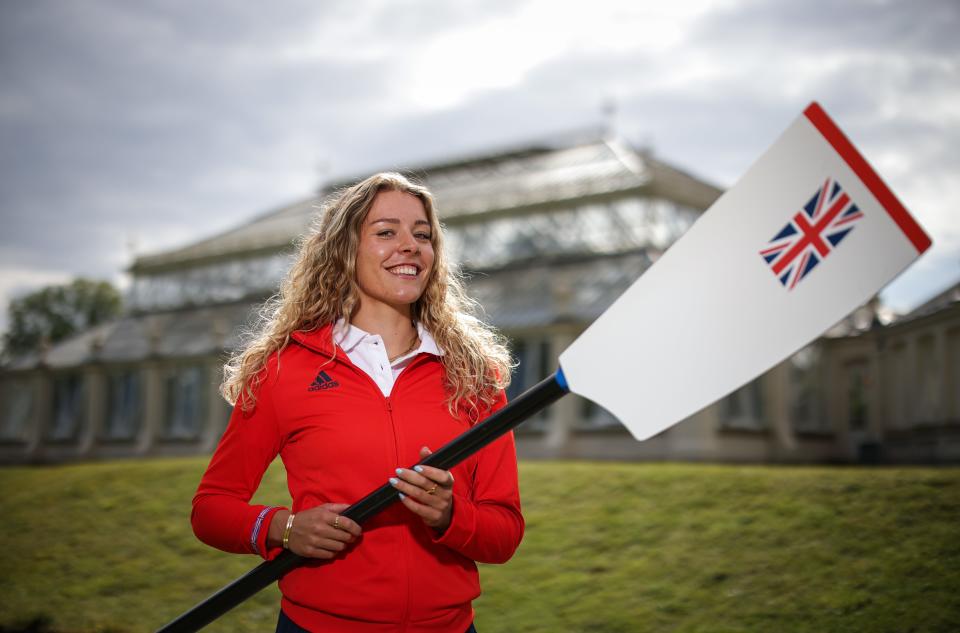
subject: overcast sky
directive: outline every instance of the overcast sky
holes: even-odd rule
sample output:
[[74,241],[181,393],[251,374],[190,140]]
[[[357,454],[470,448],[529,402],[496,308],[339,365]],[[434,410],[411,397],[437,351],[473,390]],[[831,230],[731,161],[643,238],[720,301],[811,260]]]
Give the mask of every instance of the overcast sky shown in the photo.
[[446,2],[375,0],[257,2],[0,0],[0,285],[1,329],[9,297],[82,274],[123,283],[123,271],[136,255],[185,244],[312,193],[324,178],[450,157],[602,125],[604,103],[616,103],[615,129],[630,141],[651,147],[658,156],[723,187],[731,185],[812,99],[820,101],[933,238],[935,247],[887,289],[883,299],[902,311],[960,278],[960,3],[955,0],[757,2],[489,0]]

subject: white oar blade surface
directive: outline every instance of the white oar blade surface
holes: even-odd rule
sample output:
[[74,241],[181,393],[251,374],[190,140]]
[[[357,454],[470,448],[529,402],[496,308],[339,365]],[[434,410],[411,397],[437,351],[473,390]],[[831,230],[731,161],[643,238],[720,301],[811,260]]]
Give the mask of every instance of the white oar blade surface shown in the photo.
[[559,357],[570,391],[591,399],[613,413],[641,441],[684,419],[755,378],[813,340],[875,294],[930,246],[930,240],[817,104],[812,104],[728,192]]

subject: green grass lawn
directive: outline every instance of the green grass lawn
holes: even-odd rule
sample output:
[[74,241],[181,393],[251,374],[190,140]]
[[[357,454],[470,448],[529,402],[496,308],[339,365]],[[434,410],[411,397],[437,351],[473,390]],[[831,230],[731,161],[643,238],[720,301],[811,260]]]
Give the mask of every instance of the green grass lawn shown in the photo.
[[[521,481],[527,532],[517,555],[505,566],[482,566],[484,594],[475,604],[481,633],[605,631],[844,631],[885,632],[960,631],[960,469],[760,467],[562,462],[521,464]],[[151,631],[259,562],[256,558],[219,553],[198,543],[189,528],[190,499],[207,459],[128,461],[55,467],[0,469],[3,554],[0,558],[0,631],[18,630],[33,620],[56,632]],[[273,631],[279,593],[272,587],[206,629],[212,631]],[[287,503],[282,468],[274,467],[265,478],[258,497],[264,502]]]

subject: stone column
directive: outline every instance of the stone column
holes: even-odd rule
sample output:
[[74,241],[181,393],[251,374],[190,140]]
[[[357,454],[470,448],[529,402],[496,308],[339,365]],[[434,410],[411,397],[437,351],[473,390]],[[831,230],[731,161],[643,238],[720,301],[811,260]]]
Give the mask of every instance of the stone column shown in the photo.
[[773,450],[774,455],[793,452],[796,448],[796,441],[790,418],[790,404],[793,394],[793,386],[791,382],[791,361],[788,359],[775,367],[766,374],[768,385],[768,419],[775,443]]
[[[568,455],[571,435],[579,417],[579,399],[567,395],[551,405],[552,417],[544,440],[547,454],[552,457],[561,458]],[[549,343],[550,351],[549,356],[554,359],[576,339],[577,334],[565,329],[550,334]]]
[[85,367],[81,372],[84,401],[83,406],[84,410],[81,419],[81,426],[78,430],[77,447],[77,458],[89,458],[95,453],[96,443],[101,434],[105,412],[105,394],[106,388],[103,368],[98,362]]
[[229,407],[219,392],[219,386],[222,376],[222,364],[219,359],[215,357],[207,361],[204,365],[204,370],[209,387],[206,393],[207,402],[204,408],[205,420],[199,439],[201,452],[213,452],[225,428],[229,413]]
[[934,412],[934,419],[939,423],[947,421],[950,416],[949,405],[951,397],[947,377],[949,373],[949,357],[948,342],[945,325],[939,325],[934,332],[934,355],[937,372],[937,397]]
[[140,455],[150,454],[162,432],[163,419],[166,414],[165,409],[163,377],[163,367],[157,359],[149,359],[142,364],[143,393],[143,414],[141,422],[141,428],[136,441],[135,454]]
[[867,352],[868,356],[867,366],[868,392],[868,414],[866,433],[866,440],[873,442],[882,442],[884,425],[884,399],[885,395],[883,374],[882,351],[875,346],[876,336],[865,335],[866,341],[872,348]]
[[836,450],[838,458],[848,461],[853,461],[850,451],[850,435],[847,405],[848,378],[844,370],[844,348],[833,348],[832,353],[825,355],[823,365],[824,370],[823,383],[827,387],[824,391],[824,409],[828,422],[828,429],[834,432]]
[[31,408],[31,413],[26,438],[25,456],[28,461],[33,461],[33,458],[37,457],[42,449],[44,435],[52,413],[53,391],[51,377],[49,371],[42,366],[30,378],[33,402]]
[[918,423],[917,406],[920,393],[918,357],[916,335],[911,331],[906,338],[905,363],[908,369],[906,377],[906,387],[904,391],[907,412],[906,419],[901,422],[901,430],[913,430]]

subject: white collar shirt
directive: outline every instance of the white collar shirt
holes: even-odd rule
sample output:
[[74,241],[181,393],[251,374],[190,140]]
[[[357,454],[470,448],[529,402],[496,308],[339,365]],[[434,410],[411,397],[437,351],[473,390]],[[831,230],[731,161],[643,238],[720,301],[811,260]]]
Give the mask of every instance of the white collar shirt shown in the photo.
[[347,325],[342,318],[337,321],[334,330],[334,341],[346,354],[352,363],[366,373],[377,385],[385,397],[389,397],[396,380],[402,372],[419,353],[427,353],[442,357],[443,352],[438,346],[432,336],[420,323],[415,324],[421,345],[397,358],[391,363],[388,357],[385,345],[381,336],[369,333],[351,324]]

